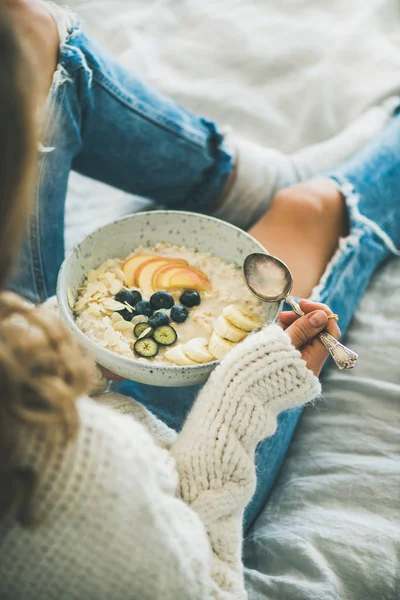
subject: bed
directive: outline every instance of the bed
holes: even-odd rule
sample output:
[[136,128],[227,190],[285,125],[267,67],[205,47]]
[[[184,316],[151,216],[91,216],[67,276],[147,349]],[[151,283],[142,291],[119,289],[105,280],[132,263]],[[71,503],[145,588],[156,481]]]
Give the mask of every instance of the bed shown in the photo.
[[[367,108],[400,91],[400,6],[396,0],[329,0],[139,0],[70,0],[69,5],[83,17],[88,29],[126,65],[193,110],[231,126],[242,135],[265,144],[290,151],[331,136]],[[340,372],[331,367],[324,378],[324,400],[304,413],[269,502],[247,538],[244,549],[249,599],[318,600],[400,600],[399,558],[400,554],[400,317],[400,271],[398,259],[392,259],[375,276],[357,312],[347,336],[348,345],[360,352],[359,366],[352,372]],[[66,240],[68,247],[83,237],[89,230],[120,215],[149,206],[149,200],[130,196],[73,174],[69,187]]]

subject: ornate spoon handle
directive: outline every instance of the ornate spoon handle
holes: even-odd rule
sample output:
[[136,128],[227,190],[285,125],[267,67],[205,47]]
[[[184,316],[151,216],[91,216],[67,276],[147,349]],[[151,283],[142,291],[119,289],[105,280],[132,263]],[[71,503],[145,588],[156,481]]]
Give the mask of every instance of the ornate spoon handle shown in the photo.
[[[318,336],[321,341],[332,357],[335,363],[339,369],[350,369],[354,367],[358,358],[358,354],[353,351],[342,344],[331,335],[325,331],[322,331]],[[294,299],[288,296],[286,300],[292,307],[299,316],[303,316],[304,314],[300,307]]]
[[353,368],[356,364],[359,355],[341,343],[328,333],[324,331],[319,334],[319,338],[331,355],[334,361],[339,369],[349,369]]

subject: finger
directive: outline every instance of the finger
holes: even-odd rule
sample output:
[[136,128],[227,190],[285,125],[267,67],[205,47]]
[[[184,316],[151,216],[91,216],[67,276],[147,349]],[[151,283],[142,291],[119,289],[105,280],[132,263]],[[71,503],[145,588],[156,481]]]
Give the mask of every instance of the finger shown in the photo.
[[286,329],[286,332],[289,336],[294,346],[299,349],[302,348],[320,332],[324,329],[328,322],[328,319],[325,311],[320,310],[316,310],[297,319]]
[[[301,300],[300,303],[301,307],[306,314],[314,310],[324,310],[328,316],[333,315],[332,311],[326,304],[313,302],[306,300]],[[279,319],[282,325],[284,330],[294,322],[298,317],[294,311],[282,311],[279,316]],[[326,330],[337,338],[340,336],[340,330],[337,324],[336,320],[330,319],[326,327]]]
[[291,325],[294,321],[298,319],[300,317],[293,311],[283,311],[279,314],[279,318],[280,322],[284,327],[285,328]]
[[[305,314],[315,310],[323,310],[328,316],[333,315],[333,313],[329,306],[323,303],[319,303],[308,300],[301,300],[300,305]],[[325,330],[338,340],[341,335],[341,331],[336,320],[334,319],[329,319]]]
[[310,344],[305,346],[302,351],[302,357],[305,361],[309,369],[318,377],[325,362],[329,355],[328,351],[327,351],[323,345],[318,339],[314,339]]
[[320,302],[316,302],[306,299],[302,299],[299,303],[302,309],[305,313],[308,313],[314,310],[324,310],[324,313],[325,311],[328,316],[328,314],[332,314],[332,311],[328,305]]
[[[300,317],[293,311],[282,311],[279,316],[280,326],[284,330]],[[340,337],[340,329],[337,325],[337,323],[334,319],[332,323],[330,318],[326,328],[326,330],[337,339]],[[332,311],[325,305],[321,303],[313,303],[309,303],[311,310],[315,310],[320,309],[325,311],[327,315],[333,315]],[[303,311],[306,313],[311,312],[307,305],[307,311]]]
[[[327,315],[333,314],[331,309],[327,305],[322,303],[312,302],[308,300],[300,300],[300,306],[305,314],[306,314],[315,310],[324,310]],[[288,317],[291,315],[296,315],[295,311],[282,311],[279,316]]]

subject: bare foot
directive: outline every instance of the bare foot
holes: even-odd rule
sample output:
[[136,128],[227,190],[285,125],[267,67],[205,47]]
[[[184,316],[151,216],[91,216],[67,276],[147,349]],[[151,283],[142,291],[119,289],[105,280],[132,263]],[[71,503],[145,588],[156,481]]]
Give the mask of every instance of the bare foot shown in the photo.
[[19,30],[25,44],[28,44],[29,53],[33,61],[33,66],[38,87],[39,101],[43,104],[47,97],[51,86],[53,75],[57,65],[59,44],[59,39],[58,30],[54,20],[45,7],[41,3],[34,0],[6,0],[2,5],[7,11],[15,24]]
[[275,197],[268,212],[249,231],[269,252],[284,261],[292,271],[294,282],[293,293],[298,296],[309,297],[315,285],[317,285],[328,263],[338,246],[339,239],[347,234],[348,226],[347,212],[342,196],[334,182],[327,179],[311,181],[297,184],[278,193]]

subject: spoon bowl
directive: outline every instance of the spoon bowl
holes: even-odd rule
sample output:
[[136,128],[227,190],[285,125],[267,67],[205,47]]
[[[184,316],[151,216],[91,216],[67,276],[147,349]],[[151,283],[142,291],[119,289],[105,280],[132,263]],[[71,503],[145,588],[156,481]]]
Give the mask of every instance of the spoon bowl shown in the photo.
[[276,257],[267,254],[257,253],[252,253],[246,257],[243,267],[246,282],[251,292],[262,301],[269,302],[274,302],[286,299],[293,287],[293,280],[291,272],[285,263]]

